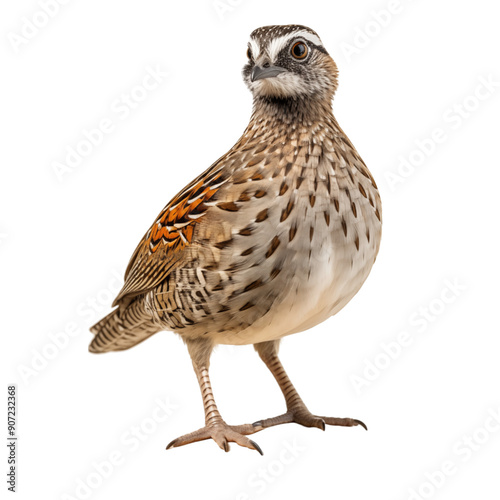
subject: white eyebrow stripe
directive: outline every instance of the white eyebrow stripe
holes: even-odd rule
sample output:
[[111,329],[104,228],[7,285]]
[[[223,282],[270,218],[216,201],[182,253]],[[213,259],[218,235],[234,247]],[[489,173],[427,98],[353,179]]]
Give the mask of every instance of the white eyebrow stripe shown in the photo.
[[249,42],[252,53],[252,55],[255,61],[257,59],[260,53],[260,47],[256,40],[252,38],[251,37]]
[[303,31],[297,33],[297,35],[309,41],[318,46],[323,46],[322,42],[318,36],[309,32]]

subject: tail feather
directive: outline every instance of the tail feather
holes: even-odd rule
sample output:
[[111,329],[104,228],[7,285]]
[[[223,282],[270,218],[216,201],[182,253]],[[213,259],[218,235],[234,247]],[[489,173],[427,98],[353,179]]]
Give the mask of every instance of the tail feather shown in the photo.
[[117,308],[89,329],[94,334],[94,338],[89,346],[89,351],[93,353],[101,353],[113,351],[119,351],[128,349],[138,344],[162,329],[154,323],[150,315],[146,313],[143,303],[135,300],[124,309]]

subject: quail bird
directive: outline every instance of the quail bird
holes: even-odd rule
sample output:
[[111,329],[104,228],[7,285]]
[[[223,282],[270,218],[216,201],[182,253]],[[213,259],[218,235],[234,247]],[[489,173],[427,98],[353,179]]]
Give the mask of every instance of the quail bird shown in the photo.
[[[246,436],[275,425],[293,422],[309,427],[325,428],[325,424],[343,426],[366,426],[358,419],[317,416],[310,412],[293,386],[277,356],[281,337],[309,329],[341,310],[358,291],[368,275],[377,255],[381,237],[381,202],[375,181],[354,147],[336,121],[331,106],[337,86],[337,68],[315,31],[300,25],[260,27],[251,33],[247,51],[248,60],[243,69],[243,78],[253,96],[253,110],[249,124],[237,144],[179,193],[160,213],[135,250],[125,274],[125,282],[113,305],[118,307],[90,329],[95,335],[88,349],[94,353],[124,350],[136,345],[159,331],[170,330],[180,335],[187,346],[200,387],[205,413],[205,427],[173,440],[167,448],[212,438],[226,452],[231,442],[262,452],[257,444]],[[286,412],[279,416],[244,425],[228,425],[221,416],[214,399],[209,377],[210,354],[216,344],[244,345],[252,344],[277,381],[285,398]]]

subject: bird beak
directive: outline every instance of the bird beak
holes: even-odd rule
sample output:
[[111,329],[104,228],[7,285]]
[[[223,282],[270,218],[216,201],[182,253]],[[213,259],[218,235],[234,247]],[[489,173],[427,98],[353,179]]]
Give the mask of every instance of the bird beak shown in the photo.
[[256,65],[253,69],[251,75],[251,81],[253,82],[257,80],[269,78],[274,77],[282,73],[288,71],[283,68],[277,66],[261,67]]

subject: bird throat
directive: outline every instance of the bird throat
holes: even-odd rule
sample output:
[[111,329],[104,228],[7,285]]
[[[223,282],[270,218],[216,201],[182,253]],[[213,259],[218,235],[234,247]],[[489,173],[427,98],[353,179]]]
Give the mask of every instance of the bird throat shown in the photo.
[[268,96],[259,96],[254,99],[253,119],[268,118],[274,119],[288,125],[293,124],[301,124],[305,125],[317,122],[329,122],[333,117],[330,99],[321,99],[317,97],[302,96],[291,98],[283,98]]

